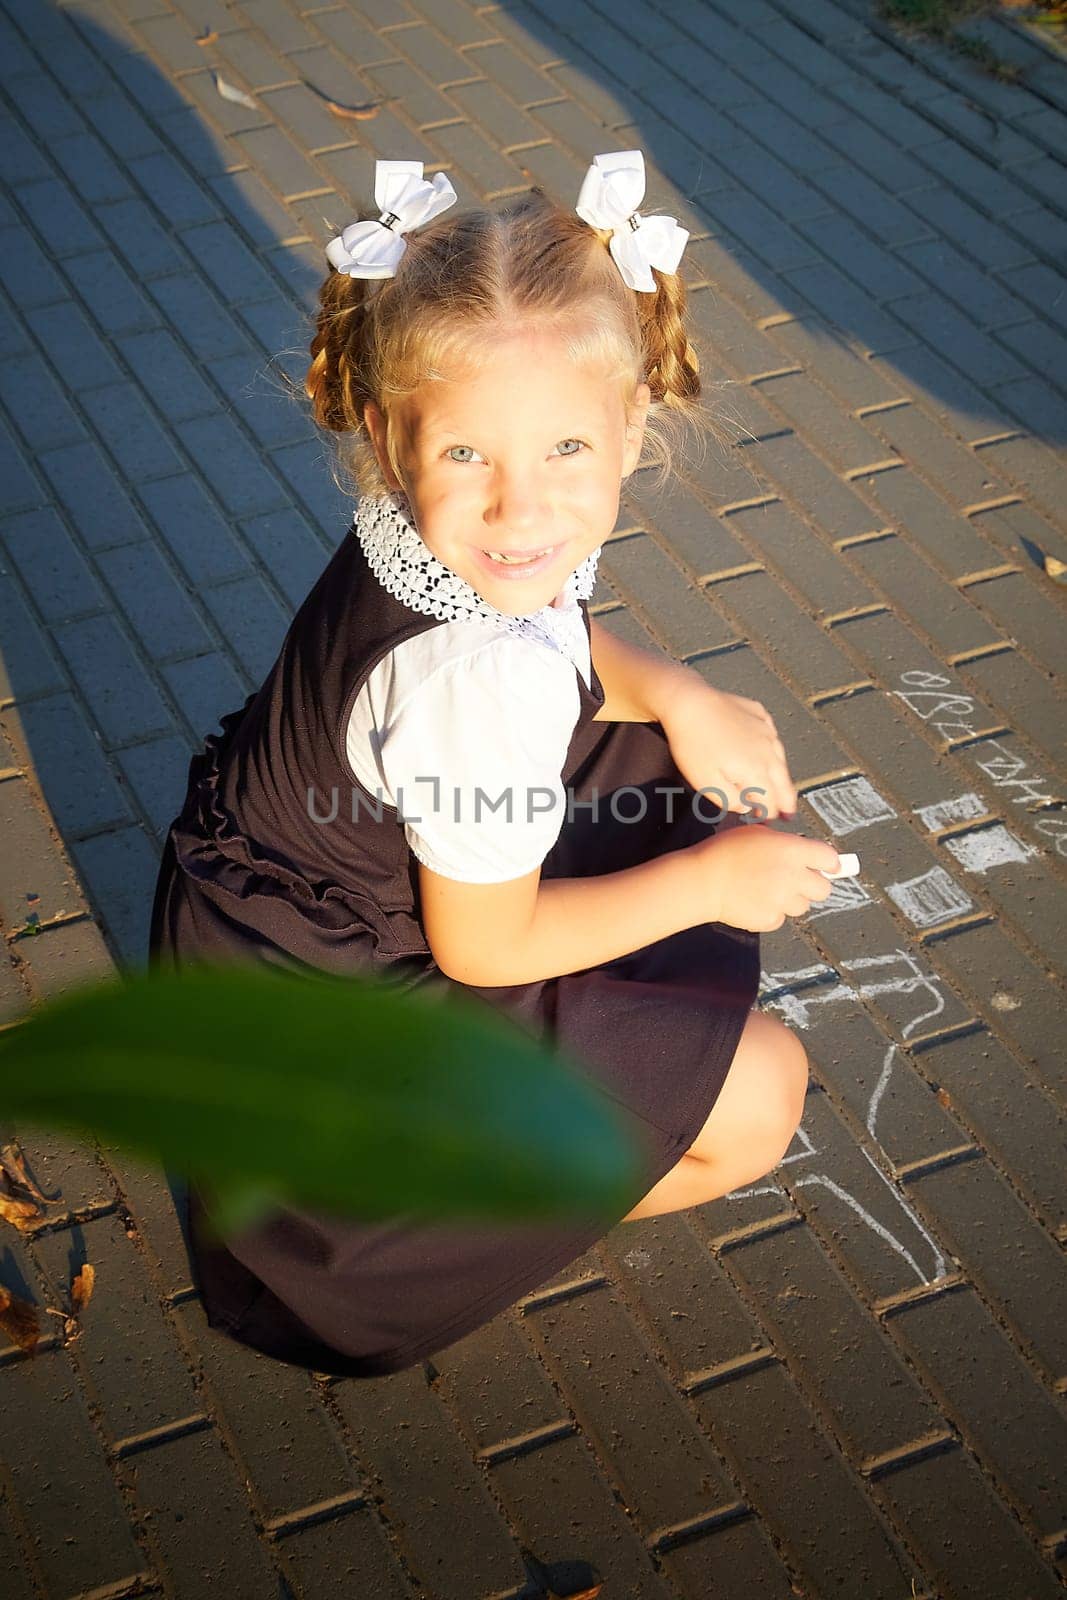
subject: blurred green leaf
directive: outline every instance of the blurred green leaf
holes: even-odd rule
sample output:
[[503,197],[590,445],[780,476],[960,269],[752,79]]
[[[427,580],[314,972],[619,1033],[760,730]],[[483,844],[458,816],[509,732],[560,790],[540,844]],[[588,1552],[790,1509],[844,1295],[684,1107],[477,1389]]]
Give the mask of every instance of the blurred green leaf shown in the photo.
[[52,1001],[0,1037],[0,1115],[95,1135],[145,1154],[205,1185],[220,1230],[242,1227],[278,1203],[374,1219],[401,1214],[443,1218],[616,1220],[641,1193],[636,1152],[614,1103],[576,1066],[569,1066],[487,1005],[444,990],[403,990],[360,975],[341,981],[253,967],[196,967],[130,976]]

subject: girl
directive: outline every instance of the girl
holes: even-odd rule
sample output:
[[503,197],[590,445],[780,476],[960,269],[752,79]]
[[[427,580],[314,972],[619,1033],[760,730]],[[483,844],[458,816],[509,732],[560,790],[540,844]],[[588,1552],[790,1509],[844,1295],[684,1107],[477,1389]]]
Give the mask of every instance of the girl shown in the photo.
[[[153,961],[242,957],[341,975],[363,968],[403,983],[456,984],[566,1049],[621,1107],[645,1155],[643,1182],[626,1220],[696,1205],[759,1177],[780,1160],[800,1119],[808,1073],[803,1048],[779,1022],[755,1012],[759,935],[826,897],[834,847],[738,817],[791,815],[797,801],[774,724],[759,703],[714,691],[694,672],[621,642],[587,614],[598,555],[617,518],[621,484],[647,453],[667,465],[666,424],[698,414],[697,361],[684,327],[679,261],[688,235],[670,218],[640,216],[645,174],[639,151],[596,157],[572,214],[535,192],[501,215],[482,210],[439,218],[457,197],[442,174],[425,183],[420,162],[377,163],[378,219],[354,223],[332,242],[306,384],[319,424],[355,442],[360,497],[351,530],[296,615],[268,679],[193,760],[185,805],[168,834],[152,917]],[[444,1226],[409,1217],[378,1225],[285,1209],[220,1244],[206,1241],[195,1187],[190,1197],[191,1246],[209,1323],[257,1350],[321,1372],[367,1376],[401,1370],[460,1338],[582,1254],[603,1230],[588,1226]]]

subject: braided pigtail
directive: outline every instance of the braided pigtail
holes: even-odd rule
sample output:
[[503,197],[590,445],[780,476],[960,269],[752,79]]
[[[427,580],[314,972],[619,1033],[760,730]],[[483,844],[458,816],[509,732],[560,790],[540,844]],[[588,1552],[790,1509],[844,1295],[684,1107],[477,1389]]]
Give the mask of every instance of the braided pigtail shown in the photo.
[[305,390],[312,403],[314,419],[322,427],[336,433],[358,432],[363,426],[363,407],[370,394],[367,384],[365,338],[368,283],[332,269],[320,288],[320,304],[316,319],[316,331],[310,345],[311,361],[305,379]]
[[689,339],[684,320],[686,293],[684,282],[679,275],[656,272],[657,291],[652,295],[641,293],[636,296],[641,327],[646,377],[654,401],[684,411],[691,410],[701,393],[698,356]]

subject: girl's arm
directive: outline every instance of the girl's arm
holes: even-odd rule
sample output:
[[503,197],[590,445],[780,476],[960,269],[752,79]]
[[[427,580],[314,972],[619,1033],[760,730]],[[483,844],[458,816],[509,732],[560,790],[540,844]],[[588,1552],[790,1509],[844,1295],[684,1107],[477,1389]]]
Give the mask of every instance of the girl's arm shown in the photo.
[[587,878],[540,880],[540,866],[523,877],[496,884],[468,884],[445,878],[419,863],[422,921],[433,956],[444,973],[462,984],[490,987],[529,983],[603,964],[714,915],[709,905],[697,905],[696,878],[689,848],[614,873]]
[[590,617],[590,640],[592,660],[605,692],[605,703],[593,720],[623,722],[663,721],[663,711],[682,690],[702,681],[692,670],[673,661],[663,653],[634,646],[618,638],[594,618]]

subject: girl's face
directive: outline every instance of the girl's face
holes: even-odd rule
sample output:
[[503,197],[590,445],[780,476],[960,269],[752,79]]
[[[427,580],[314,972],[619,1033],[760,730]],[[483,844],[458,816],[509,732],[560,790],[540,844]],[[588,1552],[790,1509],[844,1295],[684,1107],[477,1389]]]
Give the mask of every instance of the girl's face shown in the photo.
[[385,421],[380,409],[368,404],[365,415],[373,446],[388,485],[406,491],[420,536],[433,554],[499,611],[526,616],[554,601],[568,576],[611,534],[617,518],[621,483],[638,463],[649,400],[649,388],[642,383],[627,406],[621,382],[572,361],[559,334],[527,331],[501,334],[487,350],[473,375],[423,385],[403,403],[393,421],[401,480],[392,472],[385,449]]

